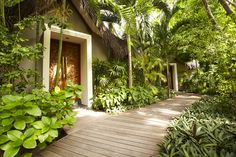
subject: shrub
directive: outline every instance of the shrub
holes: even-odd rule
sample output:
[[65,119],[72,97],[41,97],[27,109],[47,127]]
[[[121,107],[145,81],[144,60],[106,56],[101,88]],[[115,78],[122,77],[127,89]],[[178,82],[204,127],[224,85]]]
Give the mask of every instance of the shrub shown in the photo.
[[94,97],[93,102],[93,108],[97,110],[103,110],[109,112],[120,112],[125,111],[125,110],[139,107],[153,103],[157,101],[157,96],[158,90],[156,87],[152,86],[147,87],[137,86],[130,89],[124,86],[120,86],[122,87],[115,87],[108,89]]
[[[97,60],[93,62],[93,75],[94,89],[93,108],[97,110],[101,110],[109,112],[121,112],[130,109],[139,107],[150,104],[155,102],[159,99],[165,99],[167,95],[167,90],[160,88],[156,88],[157,84],[159,84],[157,78],[163,76],[160,71],[161,67],[161,60],[152,60],[152,64],[148,64],[150,60],[149,61],[145,54],[145,60],[143,60],[140,57],[135,59],[134,74],[134,86],[132,89],[127,88],[128,76],[128,72],[127,74],[128,68],[127,63],[120,61],[110,61],[106,62]],[[152,72],[149,76],[148,73],[152,70]],[[144,67],[149,66],[148,70]],[[159,68],[159,72],[155,71]]]
[[211,157],[220,156],[231,157],[236,156],[236,122],[235,124],[236,105],[235,101],[229,98],[224,97],[205,97],[200,101],[196,103],[191,107],[186,110],[179,118],[172,121],[172,126],[168,128],[168,135],[165,139],[161,146],[161,153],[159,156],[163,157],[170,156],[182,156],[189,157],[187,156],[196,157],[207,156]]
[[71,125],[75,122],[75,118],[74,113],[72,110],[72,105],[75,97],[79,97],[81,89],[80,87],[69,83],[65,90],[61,90],[57,87],[51,93],[41,90],[36,89],[30,94],[23,93],[19,94],[5,95],[2,98],[0,102],[0,149],[4,151],[4,157],[13,157],[19,155],[31,156],[31,150],[37,147],[44,148],[46,144],[51,142],[58,137],[59,131],[65,125]]

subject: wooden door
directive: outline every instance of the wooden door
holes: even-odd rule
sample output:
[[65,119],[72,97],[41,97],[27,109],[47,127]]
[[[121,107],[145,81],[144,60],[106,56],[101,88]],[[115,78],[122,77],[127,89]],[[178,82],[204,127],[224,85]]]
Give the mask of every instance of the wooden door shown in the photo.
[[[81,84],[81,78],[80,55],[80,45],[78,44],[67,42],[63,42],[62,55],[62,60],[60,76],[60,81],[62,88],[64,87],[65,83],[66,80],[70,80],[76,84]],[[56,70],[57,58],[59,43],[59,41],[57,40],[52,39],[51,41],[50,58],[50,88],[51,90],[54,84]],[[64,72],[64,76],[62,76],[62,71]]]

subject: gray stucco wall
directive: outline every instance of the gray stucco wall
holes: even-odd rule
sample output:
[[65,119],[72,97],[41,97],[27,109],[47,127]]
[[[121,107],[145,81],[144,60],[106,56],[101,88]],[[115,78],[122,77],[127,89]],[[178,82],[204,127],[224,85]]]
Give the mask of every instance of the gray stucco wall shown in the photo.
[[[92,32],[87,25],[80,15],[71,3],[69,3],[70,8],[72,11],[72,13],[69,19],[68,18],[68,22],[70,25],[69,29],[80,32],[84,33],[89,34],[92,36],[92,48],[93,58],[95,59],[104,60],[108,60],[109,54],[109,49],[104,43],[102,38]],[[29,40],[27,43],[29,45],[34,45],[36,42],[36,27],[34,27],[30,29],[26,29],[23,34],[23,37]],[[23,67],[27,69],[29,68],[33,69],[37,69],[37,72],[38,70],[41,75],[42,73],[42,63],[43,62],[39,61],[35,64],[35,62],[33,61],[24,60],[24,62],[20,65]],[[42,39],[42,32],[41,32],[40,35]],[[36,65],[37,67],[34,66]]]
[[71,29],[80,32],[92,35],[92,44],[93,58],[96,58],[102,60],[107,60],[109,56],[109,50],[104,43],[102,38],[92,32],[91,31],[84,21],[81,16],[73,6],[74,5],[70,4],[70,7],[73,13],[72,14],[69,20],[69,23],[71,23],[71,27],[68,29]]

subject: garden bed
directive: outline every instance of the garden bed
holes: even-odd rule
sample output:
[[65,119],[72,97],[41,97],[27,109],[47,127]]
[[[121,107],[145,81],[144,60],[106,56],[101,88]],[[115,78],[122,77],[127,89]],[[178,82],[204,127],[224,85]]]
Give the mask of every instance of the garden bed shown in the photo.
[[230,98],[220,97],[204,97],[198,102],[194,104],[190,107],[178,118],[172,121],[172,125],[168,129],[168,134],[163,142],[160,146],[161,150],[159,157],[174,156],[196,157],[209,156],[218,156],[231,157],[236,156],[236,104],[234,100]]

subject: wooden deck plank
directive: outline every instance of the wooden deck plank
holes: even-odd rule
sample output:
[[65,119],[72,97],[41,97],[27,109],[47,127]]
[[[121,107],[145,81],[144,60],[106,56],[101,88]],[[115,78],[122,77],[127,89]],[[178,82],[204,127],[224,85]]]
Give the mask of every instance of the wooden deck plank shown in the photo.
[[91,151],[95,153],[96,153],[107,156],[112,157],[112,156],[123,157],[129,157],[126,155],[124,155],[117,152],[108,151],[108,150],[96,147],[91,145],[85,144],[81,142],[77,143],[79,142],[72,140],[68,138],[66,138],[62,141],[65,143],[73,146],[79,147],[86,150]]
[[[111,125],[115,127],[130,128],[133,130],[145,131],[146,133],[147,129],[149,131],[156,130],[160,130],[161,128],[165,130],[167,125],[169,124],[166,122],[162,122],[161,120],[157,121],[149,121],[147,120],[142,123],[133,123],[121,121],[116,121],[116,119],[111,119],[113,120],[104,120],[103,122],[99,122],[96,124],[100,124],[104,125],[104,124],[109,126]],[[150,126],[145,124],[155,124],[158,126]],[[139,121],[135,121],[133,122],[137,122]]]
[[95,147],[104,149],[110,151],[115,152],[131,157],[142,157],[149,156],[149,155],[139,152],[123,148],[111,146],[112,145],[105,144],[100,142],[96,142],[86,139],[75,136],[70,135],[70,136],[66,137],[69,138],[71,140],[77,141],[79,144],[80,142],[84,143],[95,146]]
[[59,147],[58,147],[54,144],[52,145],[50,145],[50,149],[51,151],[56,153],[62,156],[67,157],[86,157],[86,156],[79,154],[74,153],[65,149],[63,149]]
[[[40,153],[37,157],[150,157],[156,155],[159,150],[157,144],[160,143],[166,134],[166,130],[170,120],[179,115],[185,107],[192,104],[192,103],[200,98],[186,94],[175,97],[175,98],[166,100],[159,103],[142,108],[134,110],[114,116],[103,115],[102,117],[95,117],[91,114],[88,116],[79,118],[77,125],[70,134],[51,145],[45,150]],[[88,119],[90,116],[91,120]]]
[[91,137],[98,138],[111,141],[114,142],[118,142],[120,143],[129,145],[138,147],[152,150],[156,150],[158,148],[154,145],[157,143],[153,143],[150,145],[148,145],[144,143],[136,142],[138,141],[133,141],[132,139],[128,139],[128,138],[123,136],[123,138],[120,136],[118,136],[118,137],[113,134],[110,134],[110,136],[108,131],[106,134],[98,133],[100,132],[95,132],[81,131],[80,134],[82,135],[86,135]]
[[110,132],[106,131],[99,131],[95,129],[91,129],[89,130],[85,130],[87,131],[85,132],[98,134],[102,136],[107,136],[109,138],[116,138],[122,140],[134,142],[136,143],[140,143],[146,145],[155,145],[156,143],[156,141],[150,141],[150,140],[146,138],[142,138],[139,136],[134,136],[130,135],[117,132],[109,131]]
[[60,155],[51,151],[50,152],[48,148],[47,150],[45,150],[39,154],[42,156],[45,157],[64,157]]
[[105,155],[94,153],[94,152],[83,149],[76,146],[74,146],[65,142],[59,141],[61,142],[57,142],[55,145],[58,147],[62,148],[80,155],[83,155],[89,157],[105,157]]
[[105,140],[100,138],[96,138],[80,134],[74,134],[74,136],[82,138],[96,142],[99,142],[104,144],[109,145],[113,147],[118,147],[131,150],[134,151],[135,151],[147,154],[153,154],[154,151],[153,150],[149,150],[133,146],[124,144],[117,142],[109,141],[109,139]]
[[[148,138],[151,138],[155,140],[161,139],[159,138],[164,136],[157,131],[159,130],[157,130],[154,132],[148,130],[146,131],[142,131],[126,127],[117,127],[110,125],[109,126],[105,124],[103,124],[97,123],[96,126],[86,128],[88,129],[96,127],[94,128],[100,128],[101,130],[105,130],[118,131],[123,132],[127,134],[136,135]],[[161,130],[162,133],[163,131],[163,129],[159,129]],[[79,133],[79,132],[74,133],[76,134]]]

